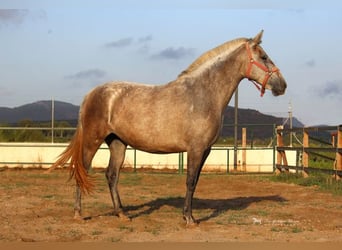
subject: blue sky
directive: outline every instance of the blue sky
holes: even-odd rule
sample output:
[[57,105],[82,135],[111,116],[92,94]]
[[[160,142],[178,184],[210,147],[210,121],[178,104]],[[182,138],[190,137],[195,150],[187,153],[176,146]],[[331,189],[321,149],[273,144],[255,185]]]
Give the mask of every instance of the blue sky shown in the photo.
[[79,105],[85,94],[95,86],[111,80],[124,80],[155,84],[164,84],[175,79],[177,75],[202,53],[224,42],[240,37],[253,37],[263,28],[264,34],[262,46],[281,71],[289,84],[285,96],[275,97],[268,91],[262,99],[253,84],[245,80],[241,82],[239,89],[239,107],[256,109],[261,112],[286,117],[291,102],[294,115],[306,125],[326,124],[333,125],[342,124],[342,31],[342,4],[338,1],[287,1],[283,4],[276,1],[225,1],[221,0],[161,1],[139,1],[135,0],[117,1],[33,1],[1,0],[0,6],[0,107],[14,107],[40,100],[56,99]]

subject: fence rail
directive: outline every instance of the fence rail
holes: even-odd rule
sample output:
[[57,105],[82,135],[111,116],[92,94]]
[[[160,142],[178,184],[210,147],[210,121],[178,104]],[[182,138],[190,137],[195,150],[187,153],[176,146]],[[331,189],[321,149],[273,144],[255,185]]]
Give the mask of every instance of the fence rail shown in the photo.
[[[275,162],[274,157],[274,147],[251,148],[217,147],[213,147],[212,151],[207,160],[204,167],[204,171],[232,173],[232,172],[247,173],[255,172],[262,173],[274,173],[274,166]],[[18,167],[30,168],[31,167],[48,168],[53,164],[57,157],[66,147],[68,143],[0,143],[0,168],[3,167],[13,168]],[[128,147],[126,152],[125,167],[131,167],[135,171],[140,168],[153,169],[166,169],[183,173],[187,167],[187,153],[161,154],[151,154]],[[93,160],[93,166],[96,168],[103,168],[108,166],[109,152],[108,148],[105,144],[100,147]],[[236,150],[238,153],[238,169],[235,168],[233,159]]]
[[[291,129],[285,129],[281,126],[278,126],[276,130],[277,138],[277,158],[276,167],[278,171],[288,171],[291,169],[302,172],[305,176],[313,172],[322,172],[332,174],[337,178],[342,177],[342,125],[337,126],[308,127]],[[289,133],[291,137],[293,133],[298,133],[298,132],[302,133],[302,141],[300,142],[301,146],[284,146],[284,134]],[[319,157],[331,161],[330,167],[316,167],[310,166],[310,156]],[[287,161],[286,151],[293,151],[297,152],[298,160],[296,160],[296,165],[289,165]],[[331,141],[329,142],[323,139],[314,136],[309,133],[325,132],[325,135],[330,135]],[[310,146],[310,140],[326,145],[325,147],[319,146]],[[330,153],[330,155],[325,155],[321,153]]]
[[[252,142],[250,148],[246,143],[246,128],[242,128],[241,139],[241,146],[217,147],[213,147],[214,156],[210,156],[205,165],[219,165],[224,168],[226,172],[248,172],[247,166],[252,167],[260,172],[288,171],[292,169],[297,171],[301,171],[306,174],[316,171],[326,172],[341,177],[342,175],[342,125],[336,126],[312,127],[285,129],[280,126],[276,128],[273,124],[273,132],[275,136],[269,145],[264,147],[256,147]],[[51,143],[0,143],[1,154],[0,155],[0,165],[30,164],[35,165],[51,165],[59,154],[55,152],[62,152],[67,143],[53,143],[53,138]],[[39,148],[32,154],[38,154],[37,160],[12,160],[5,157],[6,149],[22,147],[21,151],[29,151],[29,148]],[[297,146],[285,146],[283,135],[287,133],[303,133],[302,139]],[[309,163],[310,155],[316,157],[323,158],[332,162],[331,166],[327,168],[312,167]],[[130,164],[135,170],[138,167],[141,155],[134,149],[128,148],[128,153],[131,159]],[[186,168],[186,154],[180,152],[177,157],[176,164],[180,173]],[[0,127],[0,130],[51,130],[51,127]],[[313,136],[312,133],[323,132],[327,131],[331,136],[332,140],[328,142],[326,140]],[[48,148],[55,148],[54,158],[45,156]],[[75,128],[67,127],[55,127],[54,130],[75,130]],[[324,147],[310,144],[309,140],[326,145]],[[268,166],[271,171],[266,171],[260,170],[262,166]],[[220,160],[215,161],[211,159],[214,163],[210,163],[210,157],[214,158],[219,156]],[[107,147],[102,146],[99,151],[108,152]],[[102,163],[103,166],[108,163]],[[272,128],[269,124],[268,127]]]
[[[204,170],[220,169],[221,172],[237,172],[241,173],[246,172],[273,173],[275,169],[275,140],[274,138],[275,124],[242,124],[237,125],[241,130],[239,141],[241,145],[215,145],[204,166]],[[44,126],[42,127],[0,127],[0,131],[7,131],[24,130],[34,131],[38,130],[51,132],[51,141],[43,143],[11,142],[10,143],[0,142],[0,166],[10,166],[8,167],[21,166],[27,167],[32,166],[40,166],[47,168],[55,161],[57,156],[62,152],[68,143],[55,143],[53,136],[57,135],[51,131],[71,131],[76,129],[72,127],[52,127]],[[168,167],[181,173],[186,169],[187,153],[181,153],[171,154],[170,158],[160,156],[160,160],[156,155],[146,155],[140,151],[128,147],[125,163],[135,169],[146,166]],[[106,167],[108,163],[108,146],[102,145],[98,151],[97,155],[101,155],[101,160],[97,160],[95,154],[95,159],[93,162],[95,167]],[[255,140],[253,131],[264,128],[267,133],[272,135],[271,142],[266,146],[261,146],[264,144]],[[248,128],[251,136],[248,137],[246,131]],[[142,160],[145,156],[146,162]],[[249,145],[245,142],[249,140]]]

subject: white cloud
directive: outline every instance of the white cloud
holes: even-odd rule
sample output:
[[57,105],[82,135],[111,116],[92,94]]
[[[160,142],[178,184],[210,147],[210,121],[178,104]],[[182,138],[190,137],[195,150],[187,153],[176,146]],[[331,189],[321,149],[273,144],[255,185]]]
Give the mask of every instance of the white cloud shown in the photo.
[[90,80],[103,78],[106,74],[106,72],[102,70],[98,69],[90,69],[86,70],[80,71],[76,73],[71,75],[65,76],[66,79],[81,80],[85,80],[90,79]]
[[175,60],[182,59],[182,58],[194,55],[195,49],[191,48],[177,47],[179,48],[169,47],[167,48],[162,50],[155,54],[150,57],[153,59],[171,59]]

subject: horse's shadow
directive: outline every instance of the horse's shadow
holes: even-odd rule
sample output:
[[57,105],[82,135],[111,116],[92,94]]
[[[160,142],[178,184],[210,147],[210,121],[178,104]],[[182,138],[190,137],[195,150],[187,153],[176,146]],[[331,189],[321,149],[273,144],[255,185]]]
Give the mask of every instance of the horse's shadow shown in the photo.
[[[225,212],[231,210],[242,210],[248,208],[251,204],[264,201],[283,202],[287,201],[286,199],[278,195],[272,195],[268,196],[258,196],[238,197],[227,199],[211,199],[193,198],[193,209],[198,210],[205,209],[209,209],[213,211],[204,217],[198,219],[198,222],[206,221],[216,217]],[[163,206],[169,206],[173,207],[177,209],[183,209],[184,201],[184,197],[178,197],[158,198],[157,199],[138,205],[129,205],[124,207],[124,210],[128,215],[130,219],[133,219],[143,215],[148,215],[158,210]],[[104,215],[112,215],[110,212]]]

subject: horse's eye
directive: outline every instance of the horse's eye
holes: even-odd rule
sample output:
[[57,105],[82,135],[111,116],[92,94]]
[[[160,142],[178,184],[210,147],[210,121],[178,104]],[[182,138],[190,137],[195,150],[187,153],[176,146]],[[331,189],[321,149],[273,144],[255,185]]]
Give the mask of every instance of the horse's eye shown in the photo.
[[266,61],[268,57],[266,56],[268,55],[262,55],[261,58],[263,61]]

